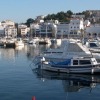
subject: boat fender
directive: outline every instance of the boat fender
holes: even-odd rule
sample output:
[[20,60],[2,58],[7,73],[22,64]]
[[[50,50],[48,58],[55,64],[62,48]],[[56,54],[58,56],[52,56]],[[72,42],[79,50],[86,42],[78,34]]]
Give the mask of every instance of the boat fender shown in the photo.
[[45,60],[44,56],[41,60],[41,62],[44,62]]
[[94,74],[94,69],[92,67],[91,74]]

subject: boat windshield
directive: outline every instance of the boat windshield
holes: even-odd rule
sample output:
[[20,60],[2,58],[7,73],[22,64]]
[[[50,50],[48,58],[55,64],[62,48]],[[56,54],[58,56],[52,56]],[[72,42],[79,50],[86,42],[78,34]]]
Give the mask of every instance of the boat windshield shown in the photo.
[[91,61],[89,60],[79,60],[79,64],[82,65],[87,64],[91,64]]
[[90,47],[98,47],[96,43],[90,43]]
[[68,46],[67,51],[70,52],[83,52],[83,50],[75,43],[70,43]]

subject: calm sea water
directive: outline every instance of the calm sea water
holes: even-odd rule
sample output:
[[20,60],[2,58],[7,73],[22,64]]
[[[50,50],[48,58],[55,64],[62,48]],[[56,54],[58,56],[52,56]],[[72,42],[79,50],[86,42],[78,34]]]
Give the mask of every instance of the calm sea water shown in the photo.
[[[14,49],[10,48],[11,49],[0,48],[0,100],[32,100],[32,97],[35,96],[36,98],[36,100],[100,100],[100,83],[99,85],[100,80],[100,76],[82,75],[69,75],[65,74],[53,73],[43,71],[36,69],[35,70],[35,66],[32,65],[32,58],[40,52],[44,50],[49,47],[43,46],[36,47],[34,46],[27,46],[27,45],[23,48],[18,48]],[[32,70],[33,67],[34,69]]]

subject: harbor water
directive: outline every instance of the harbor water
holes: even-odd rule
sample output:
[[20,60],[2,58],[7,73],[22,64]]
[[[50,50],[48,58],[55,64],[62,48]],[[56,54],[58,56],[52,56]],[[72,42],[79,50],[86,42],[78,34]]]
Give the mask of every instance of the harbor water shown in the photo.
[[35,67],[32,63],[33,57],[37,56],[36,55],[49,47],[45,45],[46,46],[40,45],[42,46],[25,45],[25,47],[21,48],[0,48],[0,100],[32,100],[32,97],[35,96],[36,98],[36,100],[81,100],[100,100],[100,75],[70,75],[66,74],[54,73],[43,71],[35,68]]

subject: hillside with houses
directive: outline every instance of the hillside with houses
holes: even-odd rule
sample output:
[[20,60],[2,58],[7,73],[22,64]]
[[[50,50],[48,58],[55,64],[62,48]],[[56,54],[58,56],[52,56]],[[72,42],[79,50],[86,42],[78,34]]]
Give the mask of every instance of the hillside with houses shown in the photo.
[[74,13],[70,10],[65,13],[64,12],[60,12],[56,14],[48,14],[47,16],[43,15],[38,16],[34,19],[30,18],[26,23],[18,24],[17,24],[13,21],[9,20],[5,20],[0,22],[0,36],[2,37],[6,36],[17,37],[41,37],[58,38],[68,38],[69,36],[74,37],[84,36],[82,35],[85,34],[85,36],[89,38],[96,37],[100,37],[100,10],[88,10],[84,11],[81,13]]

